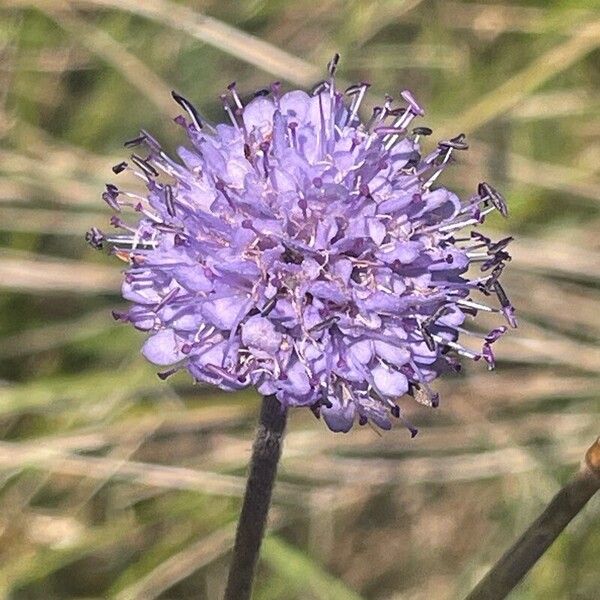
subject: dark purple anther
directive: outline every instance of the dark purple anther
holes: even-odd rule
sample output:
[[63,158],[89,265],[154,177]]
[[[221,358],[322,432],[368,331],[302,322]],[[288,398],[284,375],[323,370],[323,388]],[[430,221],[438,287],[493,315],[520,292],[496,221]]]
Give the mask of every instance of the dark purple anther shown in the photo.
[[282,85],[281,82],[277,81],[271,84],[270,88],[274,98],[279,98],[281,94]]
[[157,375],[160,379],[164,381],[165,380],[177,372],[178,368],[172,368],[161,372],[157,372]]
[[191,102],[176,92],[172,90],[171,94],[174,100],[187,112],[190,117],[195,128],[199,131],[202,129],[202,121],[198,112]]
[[122,161],[112,167],[112,171],[116,174],[120,173],[126,169],[128,165],[126,161]]
[[165,199],[165,203],[167,210],[168,214],[172,217],[176,217],[176,212],[175,208],[173,191],[171,186],[167,184],[164,188]]
[[334,77],[336,72],[340,56],[338,53],[335,53],[331,61],[328,63],[327,68],[330,77]]
[[415,115],[420,116],[424,116],[425,112],[422,107],[418,104],[416,100],[410,91],[406,90],[401,92],[402,98],[406,101],[410,109]]
[[491,344],[499,339],[507,330],[506,326],[502,326],[493,329],[485,336],[485,341]]
[[504,316],[511,327],[515,328],[519,325],[515,316],[515,310],[513,306],[509,305],[510,306],[503,307],[501,311]]
[[491,243],[488,247],[488,253],[493,254],[499,252],[505,248],[514,238],[511,236],[504,238],[495,243]]
[[[362,89],[362,85],[358,84],[355,84],[350,86],[345,90],[345,94],[349,96],[352,96],[358,94]],[[378,110],[381,111],[381,107],[376,107],[380,109]]]
[[102,249],[105,237],[102,231],[95,227],[91,227],[87,232],[85,238],[89,245],[96,249]]
[[499,265],[504,263],[504,261],[511,262],[511,256],[507,253],[503,251],[499,251],[488,260],[486,260],[482,265],[480,270],[484,272]]
[[492,204],[500,213],[504,217],[508,217],[508,208],[504,197],[494,188],[486,182],[481,182],[478,187],[478,192],[481,198],[485,199],[486,198],[490,200]]
[[430,351],[434,351],[436,348],[436,344],[434,339],[430,332],[427,330],[426,326],[422,326],[420,329],[421,334],[425,343],[427,347]]
[[146,136],[142,134],[142,135],[139,136],[133,139],[124,142],[124,147],[129,148],[135,147],[140,145],[141,144],[146,140]]
[[484,359],[488,365],[488,370],[493,370],[495,367],[495,357],[490,343],[485,342],[483,345],[482,351],[482,355]]
[[335,316],[327,319],[310,328],[308,333],[315,333],[327,329],[339,321],[340,317]]
[[121,208],[117,200],[117,193],[112,192],[107,189],[107,191],[103,192],[102,196],[103,200],[107,203],[110,208],[120,213]]
[[420,126],[422,127],[417,127],[412,130],[413,135],[422,136],[428,136],[432,135],[433,131],[432,128]]
[[180,233],[176,233],[173,240],[174,242],[174,246],[178,247],[185,246],[189,246],[190,242],[188,238],[184,235]]
[[448,140],[441,141],[437,144],[441,147],[449,148],[459,150],[467,150],[469,146],[466,142],[466,135],[462,133],[457,136]]
[[498,298],[500,303],[503,308],[511,305],[511,304],[501,284],[497,281],[495,281],[492,286],[492,288],[495,292]]
[[132,162],[148,177],[157,177],[159,174],[157,170],[149,163],[147,159],[142,158],[136,154],[132,154],[131,157]]

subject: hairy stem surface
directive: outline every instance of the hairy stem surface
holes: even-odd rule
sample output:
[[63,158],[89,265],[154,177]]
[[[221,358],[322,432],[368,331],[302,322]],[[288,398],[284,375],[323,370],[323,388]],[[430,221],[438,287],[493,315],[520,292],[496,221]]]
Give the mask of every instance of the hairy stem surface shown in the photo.
[[264,532],[279,459],[281,454],[282,443],[287,417],[287,411],[274,396],[265,396],[262,403],[258,428],[253,448],[244,500],[239,520],[224,600],[249,600],[251,595],[254,573]]

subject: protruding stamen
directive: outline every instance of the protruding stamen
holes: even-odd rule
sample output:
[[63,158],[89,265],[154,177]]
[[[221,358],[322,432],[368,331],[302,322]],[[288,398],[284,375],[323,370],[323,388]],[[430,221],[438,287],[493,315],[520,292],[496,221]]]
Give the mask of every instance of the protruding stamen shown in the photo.
[[159,311],[179,294],[180,288],[174,288],[166,294],[156,306],[155,305],[154,311],[157,312]]
[[173,98],[188,114],[192,120],[193,124],[197,130],[201,130],[203,126],[202,121],[198,112],[194,105],[185,98],[173,90],[171,93]]
[[96,227],[92,227],[88,231],[85,236],[86,241],[89,245],[98,250],[103,249],[103,244],[106,240],[104,233]]
[[378,126],[373,130],[376,134],[384,136],[391,135],[401,135],[405,129],[391,126]]
[[315,85],[311,91],[311,95],[314,96],[320,95],[322,92],[329,88],[329,83],[326,81],[321,81]]
[[165,198],[165,203],[168,214],[172,217],[176,217],[176,212],[175,208],[173,191],[171,186],[167,184],[164,188]]
[[391,115],[398,116],[392,123],[392,127],[400,130],[400,133],[395,133],[384,139],[385,143],[384,146],[386,150],[390,150],[397,142],[401,134],[405,133],[407,127],[417,114],[409,109],[400,108],[390,112]]
[[441,345],[451,349],[458,353],[459,355],[464,356],[471,359],[478,360],[482,357],[480,354],[472,351],[465,348],[461,345],[456,342],[450,341],[452,340],[447,340],[438,335],[434,335],[433,338]]
[[494,188],[486,182],[481,182],[478,187],[478,192],[480,197],[489,199],[493,205],[500,213],[504,217],[508,217],[508,209],[506,201],[502,195]]
[[519,325],[515,317],[515,308],[511,305],[506,307],[502,308],[502,313],[511,327],[515,328]]
[[507,295],[504,290],[499,281],[495,281],[492,287],[497,296],[502,308],[507,307],[512,305]]
[[483,345],[481,355],[488,365],[488,370],[494,370],[495,366],[495,357],[492,348],[490,344],[486,342]]
[[475,302],[471,300],[466,300],[460,299],[462,300],[457,300],[457,304],[464,307],[482,311],[487,312],[499,312],[498,309],[493,308],[483,304]]
[[449,314],[450,314],[451,310],[448,306],[442,306],[432,315],[427,318],[423,323],[423,327],[429,327],[434,324],[440,318]]
[[171,234],[176,233],[182,233],[183,229],[170,223],[159,222],[155,222],[151,224],[153,228],[158,231]]
[[339,53],[335,53],[331,60],[329,62],[327,66],[327,69],[330,77],[334,77],[335,75],[340,57]]
[[313,333],[321,331],[327,329],[339,321],[339,316],[333,316],[319,323],[312,327],[308,331],[309,333]]
[[502,335],[506,333],[507,329],[504,325],[499,327],[491,330],[485,337],[485,341],[490,344],[498,340]]
[[260,144],[260,148],[263,153],[263,166],[264,176],[266,180],[269,176],[270,169],[269,160],[269,155],[270,141],[265,141]]
[[367,131],[371,131],[374,125],[380,122],[384,119],[385,111],[384,107],[379,106],[375,106],[373,109],[372,114],[368,122],[366,123],[365,128]]
[[140,249],[154,249],[157,245],[156,241],[149,240],[142,242],[138,241],[131,236],[122,235],[124,236],[113,236],[105,238],[106,243],[110,244],[114,249],[118,251],[124,248],[131,249],[135,248]]
[[143,134],[133,139],[124,142],[124,147],[129,148],[138,146],[144,142],[146,138],[147,137]]
[[439,146],[443,148],[449,148],[457,150],[467,150],[469,147],[465,140],[467,139],[464,133],[462,133],[457,136],[448,140],[443,140],[438,143]]
[[239,131],[240,127],[238,122],[234,115],[234,112],[229,104],[225,95],[221,95],[221,99],[223,106],[224,110],[228,116],[233,126]]
[[139,156],[135,154],[132,154],[131,157],[132,162],[140,169],[141,169],[144,174],[149,177],[157,177],[159,174],[157,170],[149,163],[147,159],[144,159]]
[[118,188],[112,184],[106,184],[106,191],[102,195],[103,200],[115,211],[120,212],[121,208],[117,200],[118,194]]
[[278,298],[275,296],[268,301],[263,308],[260,313],[261,316],[267,316],[275,307],[277,303]]
[[433,336],[428,330],[426,325],[422,324],[420,327],[420,331],[422,335],[424,341],[427,347],[430,351],[434,351],[436,347],[435,341]]
[[112,167],[112,171],[116,174],[120,173],[126,169],[128,165],[126,161],[121,161],[121,162],[117,164]]
[[417,383],[415,382],[411,382],[410,392],[418,403],[435,408],[439,405],[439,394],[433,392],[429,386],[424,382]]
[[[350,113],[347,122],[349,125],[356,118],[359,108],[370,85],[370,84],[366,82],[362,82],[356,91],[353,88],[352,92],[353,98],[350,109]],[[351,92],[347,91],[351,89],[350,87],[346,92],[348,94]]]
[[281,95],[281,92],[282,86],[280,81],[276,81],[271,84],[270,89],[273,96],[276,101],[278,101]]
[[233,82],[227,86],[227,88],[230,92],[235,104],[238,109],[243,110],[243,105],[239,96],[236,86],[236,82]]
[[492,254],[496,253],[504,249],[514,238],[511,235],[498,241],[492,244],[488,248],[488,253]]
[[[144,141],[149,148],[157,152],[161,153],[161,146],[157,139],[155,138],[149,133],[146,130],[142,129],[140,135],[144,137]],[[170,160],[166,154],[162,153],[162,157],[167,160]]]
[[512,260],[510,255],[506,252],[500,251],[494,255],[483,263],[481,267],[481,271],[484,272],[499,265],[504,263],[504,261],[509,262]]
[[432,128],[422,126],[420,127],[415,127],[412,131],[413,135],[418,136],[430,136],[433,132]]
[[402,97],[407,103],[409,108],[415,115],[420,116],[424,116],[425,112],[422,107],[418,104],[416,100],[412,94],[409,90],[405,90],[400,93]]
[[297,150],[298,146],[297,144],[297,140],[296,131],[298,127],[298,123],[294,122],[291,122],[287,124],[290,131],[291,137],[292,147]]
[[161,372],[157,372],[157,376],[163,381],[177,372],[178,370],[177,368],[173,368]]
[[[438,168],[429,178],[423,185],[424,189],[429,189],[441,174],[450,160],[452,151],[452,147],[445,147],[445,151],[442,159],[438,164],[438,160],[434,160],[434,164],[437,164]],[[441,144],[439,148],[444,148]]]

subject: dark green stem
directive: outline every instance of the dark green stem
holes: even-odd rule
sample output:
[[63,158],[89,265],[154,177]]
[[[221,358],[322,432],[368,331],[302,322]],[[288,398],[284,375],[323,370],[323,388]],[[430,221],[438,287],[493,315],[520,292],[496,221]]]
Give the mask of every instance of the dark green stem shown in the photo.
[[263,537],[281,450],[287,415],[287,411],[274,396],[266,396],[262,403],[258,428],[253,448],[244,500],[238,524],[224,600],[250,600],[254,574]]

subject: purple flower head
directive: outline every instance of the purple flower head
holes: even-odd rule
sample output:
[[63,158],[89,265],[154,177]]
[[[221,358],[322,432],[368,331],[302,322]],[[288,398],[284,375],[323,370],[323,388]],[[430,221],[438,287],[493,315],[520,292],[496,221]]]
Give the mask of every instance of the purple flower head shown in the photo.
[[[334,431],[348,431],[355,422],[389,429],[392,417],[403,420],[397,401],[407,393],[421,403],[436,407],[439,397],[429,386],[442,372],[460,369],[459,356],[495,364],[491,346],[507,328],[498,327],[485,336],[469,331],[465,323],[481,311],[500,313],[515,327],[514,311],[498,279],[509,258],[505,248],[510,239],[495,242],[472,230],[494,209],[506,215],[506,203],[490,184],[481,182],[476,193],[465,200],[436,183],[456,152],[467,149],[464,134],[441,142],[429,153],[423,152],[420,141],[432,130],[411,125],[424,111],[409,92],[402,92],[399,106],[389,98],[364,122],[358,113],[369,84],[361,83],[341,92],[335,86],[333,60],[327,78],[310,95],[302,91],[281,92],[279,83],[243,103],[233,83],[222,98],[228,123],[210,126],[187,99],[172,93],[186,114],[175,119],[189,137],[188,146],[179,148],[177,161],[169,157],[146,131],[125,146],[141,146],[128,162],[115,165],[114,172],[130,171],[144,182],[147,191],[142,197],[109,184],[102,197],[118,214],[110,222],[120,232],[112,236],[93,229],[88,238],[95,247],[104,245],[129,263],[121,293],[132,304],[128,312],[114,315],[149,334],[141,352],[151,363],[167,367],[162,377],[184,367],[197,380],[231,391],[253,385],[262,395],[274,394],[284,406],[307,406]],[[473,351],[462,341],[469,336],[480,339]],[[492,296],[492,307],[476,297]],[[135,218],[122,215],[128,207]]]

